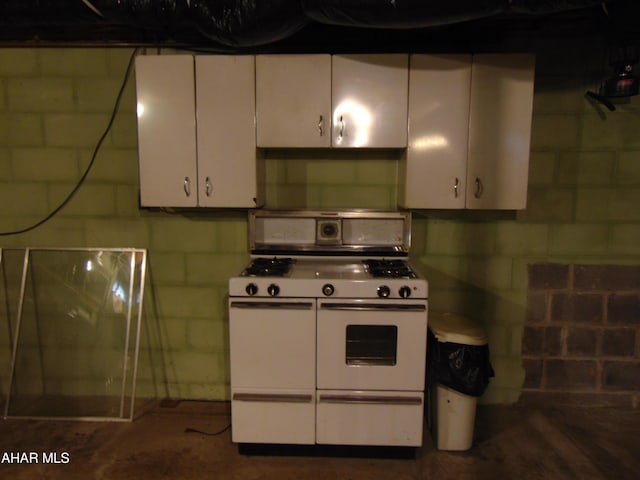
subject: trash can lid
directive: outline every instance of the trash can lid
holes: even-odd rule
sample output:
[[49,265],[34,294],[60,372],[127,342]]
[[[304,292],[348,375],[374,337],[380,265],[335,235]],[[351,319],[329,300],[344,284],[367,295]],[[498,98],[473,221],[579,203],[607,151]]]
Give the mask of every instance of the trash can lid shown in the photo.
[[483,328],[474,322],[467,318],[453,313],[435,312],[429,312],[428,323],[429,327],[435,336],[440,342],[444,343],[448,342],[466,345],[485,345],[489,342],[487,335]]

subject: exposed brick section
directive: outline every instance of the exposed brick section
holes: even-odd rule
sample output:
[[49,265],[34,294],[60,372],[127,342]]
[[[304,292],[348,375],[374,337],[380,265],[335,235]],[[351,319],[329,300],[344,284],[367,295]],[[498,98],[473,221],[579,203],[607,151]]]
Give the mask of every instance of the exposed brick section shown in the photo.
[[552,299],[551,316],[551,320],[555,322],[580,322],[594,324],[602,322],[603,312],[603,296],[595,294],[577,294],[572,292],[568,293],[554,293]]
[[577,290],[587,291],[591,290],[622,291],[632,289],[637,291],[640,287],[640,266],[602,265],[576,265],[574,268],[574,283]]
[[528,270],[529,282],[529,290],[548,289],[561,289],[569,287],[569,265],[551,264],[542,263],[544,264],[538,264],[530,265]]
[[605,389],[616,390],[640,390],[640,363],[634,362],[626,362],[616,361],[614,362],[605,362],[603,372],[603,386]]
[[529,266],[529,287],[525,325],[522,341],[522,354],[525,373],[521,402],[529,404],[542,403],[573,405],[624,406],[639,408],[640,402],[640,267],[611,265],[557,265],[545,263]]
[[587,328],[570,328],[568,332],[566,340],[567,351],[567,355],[574,356],[584,356],[593,357],[596,355],[598,330]]
[[547,313],[548,297],[546,293],[542,292],[529,292],[527,303],[526,320],[526,324],[543,322],[546,318]]
[[636,344],[635,339],[637,330],[628,328],[617,328],[615,329],[606,329],[603,334],[602,345],[602,355],[607,356],[618,357],[633,356],[635,352],[635,348]]
[[546,386],[553,389],[594,389],[596,385],[597,369],[597,365],[596,361],[590,360],[545,360]]
[[608,299],[608,322],[612,324],[640,325],[640,295],[623,295],[613,294]]

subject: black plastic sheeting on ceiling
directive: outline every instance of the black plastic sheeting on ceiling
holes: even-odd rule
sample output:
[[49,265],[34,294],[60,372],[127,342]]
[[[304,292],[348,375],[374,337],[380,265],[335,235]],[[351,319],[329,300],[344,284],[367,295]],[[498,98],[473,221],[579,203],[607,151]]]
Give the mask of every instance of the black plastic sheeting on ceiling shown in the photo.
[[38,27],[74,25],[98,26],[113,25],[152,30],[164,38],[171,38],[171,32],[181,29],[197,30],[202,36],[224,45],[236,47],[264,45],[289,37],[311,22],[355,27],[407,29],[448,25],[505,14],[544,15],[630,0],[5,0],[0,3],[0,26],[28,25],[33,29]]

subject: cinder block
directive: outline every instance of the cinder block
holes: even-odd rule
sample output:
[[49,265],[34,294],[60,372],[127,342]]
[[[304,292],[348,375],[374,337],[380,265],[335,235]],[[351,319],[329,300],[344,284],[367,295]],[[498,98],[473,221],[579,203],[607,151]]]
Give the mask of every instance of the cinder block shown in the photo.
[[45,48],[36,50],[39,54],[42,73],[53,76],[96,76],[101,77],[108,74],[107,55],[108,49],[100,48]]
[[600,224],[567,224],[565,225],[554,225],[549,227],[549,252],[553,254],[568,254],[572,255],[587,254],[603,254],[607,252],[608,244],[608,226]]
[[127,217],[141,219],[141,213],[139,209],[139,187],[131,185],[116,185],[116,203],[117,215],[120,217]]
[[511,287],[512,281],[512,259],[509,257],[488,257],[481,259],[473,259],[463,262],[463,270],[466,264],[465,279],[471,284],[484,289],[507,289]]
[[[107,184],[92,184],[88,183],[81,186],[66,206],[60,212],[61,215],[68,216],[114,216],[116,211],[115,196],[115,186]],[[65,185],[57,184],[49,187],[49,204],[53,206],[57,206],[67,197],[74,187],[73,185]]]
[[357,164],[355,160],[339,159],[340,160],[311,159],[306,162],[307,176],[307,183],[323,185],[340,185],[356,183],[356,176]]
[[247,218],[244,214],[242,215],[235,215],[231,217],[216,219],[215,223],[216,227],[216,253],[227,252],[239,253],[248,251],[247,242],[248,229]]
[[[116,183],[122,185],[138,185],[138,159],[137,150],[128,148],[102,148],[98,153],[91,171],[88,177],[93,181],[103,181]],[[87,166],[93,153],[94,149],[86,149],[81,152],[81,166]]]
[[0,216],[33,216],[48,213],[47,188],[44,183],[20,182],[0,184]]
[[111,129],[110,135],[112,143],[115,147],[124,148],[137,148],[138,143],[137,132],[137,121],[133,111],[122,111],[118,113]]
[[14,177],[12,159],[12,150],[3,146],[0,146],[0,182],[9,182],[13,181]]
[[6,90],[6,79],[0,76],[0,111],[4,111],[6,109],[6,105],[7,105],[5,92]]
[[452,221],[434,221],[429,223],[427,230],[427,253],[434,254],[467,255],[480,254],[490,254],[496,252],[496,229],[495,225],[487,223],[464,223]]
[[496,251],[501,254],[528,255],[543,254],[547,252],[548,226],[546,225],[501,222],[496,224]]
[[77,153],[74,149],[58,148],[48,148],[39,147],[35,148],[16,148],[12,149],[12,167],[16,180],[24,180],[50,182],[71,182],[78,179],[80,175],[78,165],[78,158]]
[[525,222],[543,222],[552,223],[571,222],[574,220],[575,200],[575,190],[567,188],[541,188],[533,187],[528,190],[527,210],[518,212],[518,220]]
[[578,148],[580,144],[580,117],[576,115],[560,114],[535,114],[533,117],[531,141],[531,145],[533,150],[544,149],[565,150]]
[[614,112],[617,114],[608,114],[603,118],[596,114],[585,115],[582,119],[582,131],[581,144],[584,149],[602,149],[621,150],[640,147],[640,139],[637,134],[637,129],[638,125],[637,116],[634,112],[619,111]]
[[376,155],[372,154],[371,155],[379,158],[367,159],[363,159],[357,162],[356,167],[356,183],[366,185],[378,185],[391,187],[396,185],[397,179],[397,160],[394,158],[384,158],[381,154]]
[[611,191],[608,207],[609,219],[613,221],[633,221],[635,222],[640,220],[640,209],[632,207],[640,204],[640,188],[619,188]]
[[634,224],[619,224],[611,226],[610,246],[610,250],[618,254],[623,254],[636,255],[640,254],[640,225]]
[[112,113],[121,82],[118,79],[109,77],[102,78],[100,77],[79,77],[75,79],[75,88],[77,100],[77,109],[81,112]]
[[8,106],[11,111],[20,112],[66,112],[73,111],[75,107],[72,78],[23,78],[10,78],[7,83]]
[[19,75],[36,74],[38,70],[37,49],[19,48],[0,48],[0,75],[5,75],[10,76]]
[[558,184],[569,185],[607,185],[612,184],[615,161],[614,152],[564,152],[560,154],[558,162],[556,176]]
[[529,175],[528,179],[529,185],[550,185],[554,180],[555,170],[557,159],[557,153],[553,152],[537,151],[533,151],[530,154]]
[[166,252],[170,251],[189,252],[209,252],[217,249],[217,245],[216,232],[217,228],[215,222],[204,220],[191,219],[182,217],[172,217],[168,218],[164,218],[151,222],[151,246],[154,251],[161,251]]
[[211,351],[211,350],[222,351],[228,350],[228,330],[225,323],[219,319],[210,318],[208,319],[202,319],[192,320],[188,322],[188,338],[189,346],[196,350],[200,350]]
[[618,152],[618,161],[616,175],[616,179],[619,184],[633,184],[637,185],[640,184],[640,151],[631,151],[629,152]]
[[41,146],[44,142],[44,134],[41,116],[37,114],[25,113],[0,113],[0,142],[5,145],[13,147],[28,146]]
[[175,286],[184,285],[186,280],[186,271],[185,254],[181,252],[172,252],[168,253],[155,251],[150,251],[148,261],[148,273],[154,285],[173,285]]
[[208,319],[212,318],[212,312],[215,307],[216,296],[213,288],[207,287],[168,286],[162,285],[156,288],[156,298],[160,316],[179,317],[186,319],[199,318]]
[[44,120],[44,126],[46,145],[57,147],[95,147],[99,139],[108,125],[108,115],[91,113],[81,114],[57,114],[45,115]]
[[531,291],[528,295],[527,308],[525,322],[528,324],[539,324],[547,321],[547,316],[549,300],[549,295],[545,292],[535,291]]
[[533,106],[535,114],[542,113],[581,113],[585,106],[583,97],[586,88],[583,81],[579,78],[573,77],[557,77],[559,76],[547,77],[538,75],[536,78],[534,101]]
[[523,358],[523,365],[525,372],[525,379],[523,384],[523,388],[528,389],[538,389],[541,387],[543,367],[543,362],[541,359],[529,358]]
[[101,247],[124,248],[145,248],[149,243],[147,227],[145,223],[138,220],[119,219],[115,217],[105,219],[85,219],[86,238],[89,245],[93,245]]
[[193,383],[203,384],[216,382],[219,376],[220,369],[217,365],[216,358],[216,354],[212,352],[205,352],[186,351],[173,354],[173,369],[175,373],[176,379],[179,383],[187,385]]
[[576,191],[576,219],[580,222],[607,222],[611,220],[610,207],[610,198],[613,191],[609,189],[599,188],[578,188]]
[[106,50],[107,58],[107,62],[109,69],[109,75],[117,77],[122,77],[124,74],[131,57],[134,53],[134,49],[128,48],[110,48]]

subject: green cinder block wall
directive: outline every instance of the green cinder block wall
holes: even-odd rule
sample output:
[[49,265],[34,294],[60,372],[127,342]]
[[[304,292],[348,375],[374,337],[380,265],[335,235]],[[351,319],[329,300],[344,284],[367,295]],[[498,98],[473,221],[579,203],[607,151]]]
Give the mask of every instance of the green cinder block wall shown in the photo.
[[[511,403],[517,401],[523,381],[521,343],[525,317],[528,263],[553,262],[639,264],[640,258],[640,100],[636,97],[612,114],[583,97],[586,90],[596,88],[603,73],[601,40],[577,40],[559,44],[550,40],[518,41],[507,48],[536,52],[537,60],[528,209],[517,212],[414,211],[412,257],[430,281],[430,308],[467,314],[487,328],[496,377],[482,399],[484,403]],[[129,79],[119,114],[88,178],[71,202],[50,221],[30,233],[0,237],[0,247],[136,247],[148,249],[150,263],[145,332],[154,338],[153,368],[143,365],[138,386],[142,394],[199,399],[229,399],[227,280],[246,264],[246,211],[167,212],[139,210],[134,78]],[[0,231],[19,229],[40,219],[59,204],[82,174],[97,140],[106,125],[130,55],[131,49],[72,48],[0,49]],[[398,151],[360,151],[354,156],[339,152],[273,150],[266,153],[267,206],[275,208],[359,208],[392,209],[396,207]],[[0,378],[8,376],[8,337],[0,335]]]

